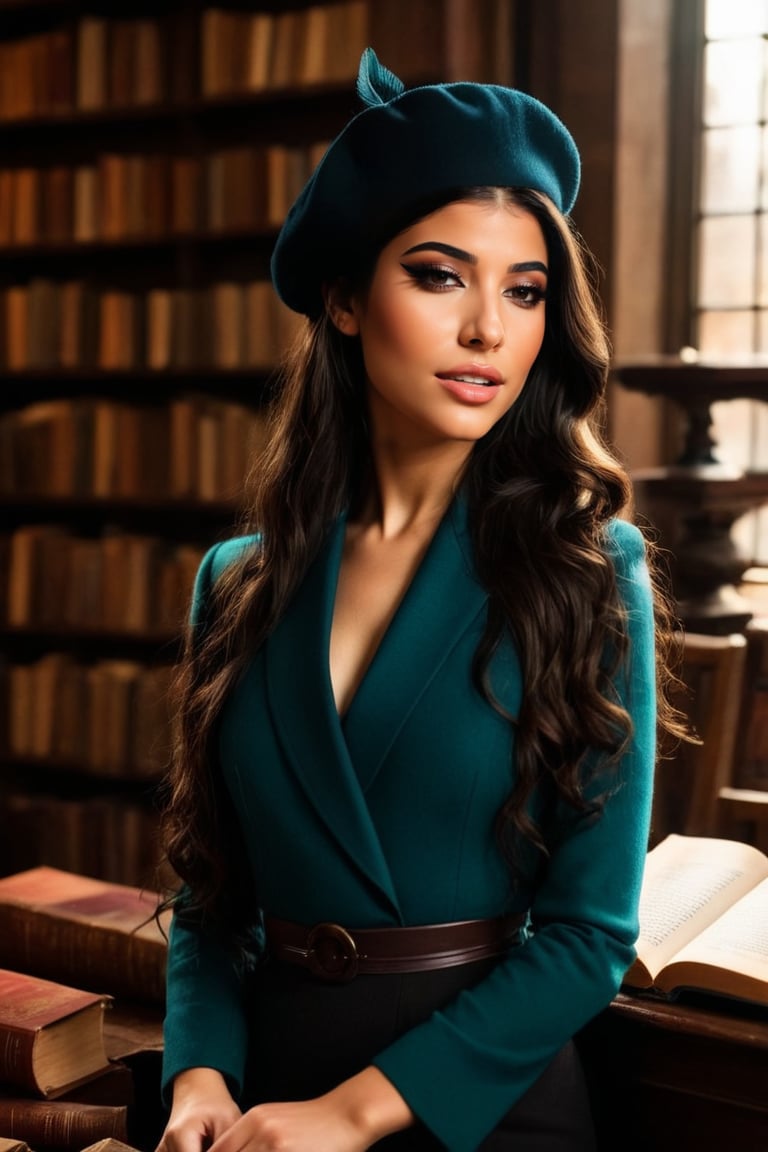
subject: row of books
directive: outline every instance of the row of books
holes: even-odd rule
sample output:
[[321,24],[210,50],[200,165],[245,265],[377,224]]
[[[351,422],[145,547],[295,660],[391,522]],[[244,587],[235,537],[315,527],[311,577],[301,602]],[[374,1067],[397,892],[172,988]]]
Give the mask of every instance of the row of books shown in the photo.
[[8,715],[5,755],[8,759],[36,759],[62,763],[95,775],[122,778],[158,778],[168,767],[171,745],[171,726],[168,697],[174,666],[166,664],[147,666],[134,661],[111,659],[83,665],[66,653],[53,652],[32,663],[8,665],[0,671],[0,714]]
[[219,8],[205,9],[200,16],[200,45],[197,63],[191,39],[180,35],[180,26],[171,19],[109,19],[93,14],[46,32],[0,42],[0,120],[20,120],[160,104],[166,101],[343,81],[355,77],[362,50],[371,39],[368,5],[364,0],[343,0],[284,12],[236,12]]
[[274,368],[302,328],[304,320],[281,303],[268,280],[218,282],[197,288],[153,288],[141,293],[97,285],[80,280],[59,282],[40,277],[0,290],[0,364],[11,371],[94,368],[110,371],[131,369],[162,370],[210,368],[214,370],[248,368],[263,372]]
[[275,13],[234,11],[221,8],[207,9],[202,15],[201,92],[206,97],[348,80],[356,75],[361,53],[370,41],[369,12],[365,0],[346,1]]
[[149,500],[238,501],[245,477],[263,441],[264,417],[259,411],[236,403],[200,395],[176,397],[161,405],[142,405],[97,398],[84,398],[43,401],[0,415],[0,495],[12,498],[77,498],[99,500]]
[[136,239],[143,240],[188,233],[279,228],[292,204],[326,150],[325,141],[303,146],[230,146],[198,155],[104,153],[92,163],[38,167],[26,166],[0,169],[0,247],[19,247]]
[[[159,892],[119,882],[96,880],[87,874],[50,866],[42,866],[0,877],[0,1152],[56,1149],[63,1152],[128,1152],[157,1145],[164,1119],[160,1106],[158,1080],[169,913],[157,915]],[[147,1057],[154,1057],[154,1080],[146,1081]]]
[[74,25],[64,25],[43,33],[0,42],[0,120],[21,120],[62,115],[108,108],[151,105],[162,101],[167,96],[166,65],[168,34],[156,20],[141,19],[108,21],[89,15]]
[[81,630],[156,637],[159,643],[179,635],[197,569],[205,549],[201,545],[179,544],[157,537],[127,533],[115,530],[95,538],[72,536],[60,525],[32,524],[22,526],[6,538],[0,553],[0,592],[4,592],[5,623],[13,627],[58,630]]
[[7,861],[3,871],[8,871],[8,864],[15,868],[32,867],[40,863],[121,883],[143,885],[157,881],[159,867],[158,816],[149,803],[124,795],[63,796],[59,793],[13,789],[6,785],[0,795],[0,820],[4,828],[0,856],[0,861]]

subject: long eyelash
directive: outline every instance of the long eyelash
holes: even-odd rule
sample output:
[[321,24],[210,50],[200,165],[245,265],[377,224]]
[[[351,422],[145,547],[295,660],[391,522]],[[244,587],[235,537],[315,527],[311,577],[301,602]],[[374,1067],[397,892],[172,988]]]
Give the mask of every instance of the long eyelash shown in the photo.
[[[513,291],[514,297],[522,306],[529,307],[533,307],[546,300],[547,296],[547,291],[536,284],[531,283],[515,284]],[[532,296],[531,300],[524,300],[522,296]]]
[[455,270],[445,265],[434,263],[411,264],[401,263],[401,267],[415,280],[421,284],[428,285],[437,290],[450,286],[440,281],[439,277],[452,278],[462,283],[461,277]]

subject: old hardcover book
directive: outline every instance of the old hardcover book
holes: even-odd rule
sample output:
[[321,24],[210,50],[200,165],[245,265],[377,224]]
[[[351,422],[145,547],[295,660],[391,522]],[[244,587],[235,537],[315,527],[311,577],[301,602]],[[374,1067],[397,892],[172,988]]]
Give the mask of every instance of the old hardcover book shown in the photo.
[[297,69],[300,58],[299,36],[304,14],[300,11],[289,10],[278,13],[274,16],[269,86],[273,88],[286,87],[298,82]]
[[[0,878],[0,964],[50,978],[75,982],[86,988],[155,1003],[163,1002],[165,985],[166,937],[154,917],[159,895],[141,889],[96,879],[55,868],[43,866]],[[161,920],[166,928],[170,917],[166,912]]]
[[157,20],[141,19],[135,21],[134,42],[134,70],[133,103],[139,105],[149,105],[160,102],[163,98],[163,49],[160,25]]
[[147,316],[146,367],[152,370],[163,370],[171,367],[171,346],[173,303],[173,296],[171,290],[158,288],[148,291],[146,302]]
[[3,169],[0,173],[0,245],[5,246],[10,245],[13,240],[14,194],[15,181],[12,169]]
[[41,237],[41,199],[42,169],[24,167],[15,170],[13,237],[14,243],[22,245],[39,243]]
[[121,1060],[112,1058],[110,1051],[111,1040],[108,1030],[108,1023],[112,1008],[105,1017],[105,1046],[110,1057],[110,1063],[108,1069],[99,1075],[80,1084],[59,1098],[63,1102],[72,1103],[110,1105],[127,1105],[131,1108],[136,1102],[135,1080],[133,1071],[129,1064]]
[[25,1141],[9,1137],[0,1136],[0,1152],[29,1152],[29,1147]]
[[28,306],[28,290],[26,286],[14,285],[6,289],[5,296],[4,339],[5,349],[5,366],[12,371],[21,371],[28,368],[28,329],[29,325]]
[[73,187],[73,232],[75,241],[86,243],[95,241],[99,237],[100,217],[100,176],[96,165],[80,165],[74,170]]
[[[57,1103],[75,1104],[124,1105],[132,1107],[136,1104],[136,1089],[134,1072],[128,1062],[112,1057],[110,1050],[112,1040],[108,1030],[108,1022],[112,1010],[105,1015],[105,1047],[109,1056],[109,1067],[96,1076],[83,1081],[56,1098]],[[21,1099],[18,1087],[5,1083],[0,1083],[0,1099]],[[40,1103],[34,1095],[24,1098]]]
[[768,1004],[768,857],[754,847],[739,841],[672,834],[648,853],[640,905],[640,933],[637,945],[637,958],[624,977],[624,987],[672,997],[688,990]]
[[207,98],[221,95],[233,90],[234,86],[231,66],[238,26],[236,13],[217,8],[205,8],[201,18],[201,88],[203,97]]
[[246,366],[265,370],[273,367],[277,353],[273,322],[274,290],[269,280],[258,280],[247,283],[245,291],[245,340],[244,357]]
[[104,1039],[104,1010],[108,997],[8,969],[0,969],[0,1079],[48,1098],[62,1094],[79,1083],[106,1070],[109,1065]]
[[0,1098],[0,1128],[8,1137],[23,1140],[35,1149],[80,1149],[94,1142],[111,1137],[123,1141],[128,1139],[128,1105],[106,1105],[71,1102],[34,1100],[22,1098]]
[[247,19],[246,38],[246,58],[244,84],[246,90],[259,91],[268,87],[269,83],[274,17],[269,12],[250,13]]
[[134,22],[130,20],[112,20],[108,26],[108,46],[107,93],[109,106],[120,108],[132,104],[134,89],[134,47],[135,31]]
[[49,31],[45,37],[45,54],[42,67],[41,86],[43,90],[43,103],[48,113],[53,114],[71,113],[74,105],[75,87],[75,30],[69,26]]
[[133,1147],[118,1139],[113,1137],[106,1137],[92,1144],[81,1150],[81,1152],[137,1152]]
[[210,310],[212,318],[213,337],[212,342],[214,367],[223,369],[239,367],[243,361],[244,325],[244,289],[242,285],[234,282],[217,282],[210,287]]
[[85,16],[79,23],[77,34],[78,62],[77,67],[76,100],[78,109],[93,111],[104,108],[107,102],[107,42],[108,26],[106,20],[100,17]]
[[203,187],[203,166],[199,157],[178,155],[171,158],[171,203],[170,208],[171,230],[176,233],[193,233],[201,227],[202,221]]
[[46,242],[54,244],[66,244],[72,239],[74,214],[74,169],[65,165],[58,165],[43,171],[42,186],[44,231]]

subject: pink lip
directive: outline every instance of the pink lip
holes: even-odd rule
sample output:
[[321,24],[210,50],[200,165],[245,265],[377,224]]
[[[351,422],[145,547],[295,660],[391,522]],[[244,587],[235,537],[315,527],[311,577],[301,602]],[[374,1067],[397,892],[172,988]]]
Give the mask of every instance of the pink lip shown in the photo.
[[442,380],[446,380],[453,379],[458,376],[472,376],[481,377],[488,380],[489,384],[494,385],[502,385],[504,381],[500,372],[491,366],[478,364],[464,364],[453,368],[447,371],[438,373],[438,377]]
[[[503,383],[503,378],[499,372],[492,368],[475,364],[462,366],[437,374],[441,384],[444,388],[465,403],[479,405],[490,402],[498,393]],[[471,383],[454,378],[458,376],[473,376],[488,380],[488,384]]]

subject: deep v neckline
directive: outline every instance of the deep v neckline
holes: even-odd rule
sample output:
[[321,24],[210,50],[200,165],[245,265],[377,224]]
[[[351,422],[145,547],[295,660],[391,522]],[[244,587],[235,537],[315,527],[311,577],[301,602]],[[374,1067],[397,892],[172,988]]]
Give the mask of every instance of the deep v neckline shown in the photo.
[[387,908],[399,918],[397,897],[366,798],[401,732],[455,648],[485,610],[488,596],[474,575],[463,500],[456,499],[441,522],[347,709],[343,729],[331,688],[329,658],[330,629],[346,516],[340,517],[274,632],[267,639],[264,650],[267,707],[289,772],[334,838],[344,858],[353,860],[387,902]]
[[398,628],[398,618],[407,608],[407,601],[418,592],[421,574],[428,566],[430,555],[437,545],[439,536],[450,529],[453,500],[440,517],[421,554],[410,576],[405,582],[380,635],[356,679],[355,687],[343,711],[338,708],[334,689],[330,658],[332,636],[342,563],[349,525],[345,516],[340,527],[340,538],[337,543],[336,562],[330,600],[330,615],[327,640],[328,654],[328,680],[330,692],[341,727],[346,732],[348,719],[353,712],[359,697],[381,654],[388,645],[390,633]]
[[[340,731],[362,789],[369,789],[403,725],[465,631],[486,607],[487,595],[474,574],[468,537],[466,508],[462,499],[456,497],[439,523],[422,558],[406,588],[342,717],[337,714]],[[331,699],[330,668],[328,664],[328,682]]]
[[440,537],[451,530],[450,524],[454,501],[451,501],[440,517],[427,541],[409,578],[405,581],[378,639],[372,648],[357,678],[355,686],[343,711],[337,706],[332,673],[330,669],[330,643],[332,643],[336,604],[336,599],[339,594],[339,582],[349,524],[345,516],[341,525],[340,538],[336,546],[335,567],[330,605],[327,640],[328,658],[328,684],[340,724],[345,733],[351,713],[355,712],[360,694],[366,697],[365,684],[369,677],[375,674],[375,667],[391,646],[390,635],[400,630],[401,616],[408,613],[409,600],[418,594],[424,571],[428,569],[432,553],[439,545]]

